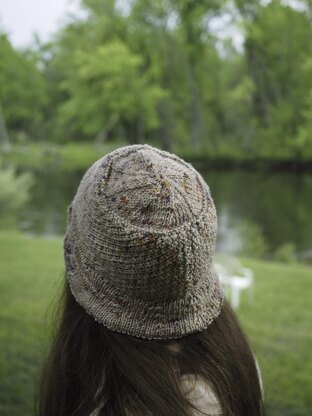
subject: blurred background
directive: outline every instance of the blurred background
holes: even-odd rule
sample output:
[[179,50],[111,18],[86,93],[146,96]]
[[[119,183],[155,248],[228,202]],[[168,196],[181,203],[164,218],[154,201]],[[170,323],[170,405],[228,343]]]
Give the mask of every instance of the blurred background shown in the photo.
[[252,342],[263,372],[267,415],[312,415],[311,305],[312,267],[312,0],[60,0],[52,2],[35,0],[1,0],[0,7],[0,410],[1,415],[33,415],[35,389],[39,366],[50,339],[50,320],[46,315],[63,274],[62,239],[66,225],[66,210],[86,169],[96,160],[115,148],[126,144],[147,143],[177,154],[193,164],[209,184],[219,216],[217,256],[227,256],[250,270],[253,276],[253,295],[251,300],[242,292],[238,312],[244,328]]

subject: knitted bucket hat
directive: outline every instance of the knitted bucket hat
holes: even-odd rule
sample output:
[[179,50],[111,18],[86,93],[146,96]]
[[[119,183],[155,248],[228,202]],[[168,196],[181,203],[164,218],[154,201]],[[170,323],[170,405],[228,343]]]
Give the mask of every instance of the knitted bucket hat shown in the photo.
[[71,291],[78,303],[97,321],[111,330],[141,338],[161,340],[179,338],[205,329],[220,313],[224,296],[212,260],[214,254],[217,231],[217,215],[208,185],[192,165],[175,155],[146,144],[136,144],[118,148],[97,161],[87,170],[69,207],[67,229],[64,241],[64,253],[67,276]]

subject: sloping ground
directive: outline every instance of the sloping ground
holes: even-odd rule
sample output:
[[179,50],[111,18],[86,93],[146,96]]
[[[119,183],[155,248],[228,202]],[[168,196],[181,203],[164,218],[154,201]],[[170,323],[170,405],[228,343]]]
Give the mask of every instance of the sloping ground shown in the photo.
[[[29,143],[26,145],[13,145],[11,153],[5,154],[0,154],[0,163],[11,164],[17,167],[36,169],[41,170],[58,168],[64,171],[71,170],[85,170],[95,161],[116,148],[129,144],[122,140],[116,140],[96,147],[93,142],[81,142],[60,144],[50,143]],[[281,171],[296,168],[297,170],[308,171],[312,171],[312,163],[311,154],[305,154],[299,159],[294,157],[291,153],[286,155],[276,154],[260,155],[252,155],[237,148],[230,147],[221,151],[212,151],[212,149],[199,149],[195,151],[191,148],[184,148],[177,146],[169,150],[193,164],[200,169],[214,168],[231,169],[238,167],[250,170],[269,169]],[[154,143],[148,143],[157,147],[161,147],[158,142]]]
[[[0,415],[5,416],[33,416],[35,383],[41,360],[49,341],[49,319],[56,293],[60,286],[63,275],[62,241],[58,239],[54,240],[45,240],[37,238],[29,238],[15,234],[0,234]],[[255,276],[255,302],[250,306],[243,293],[239,314],[243,327],[251,340],[261,367],[265,390],[265,399],[268,416],[304,416],[310,416],[312,412],[312,400],[311,317],[312,269],[304,266],[270,263],[245,259],[243,264],[253,269]]]

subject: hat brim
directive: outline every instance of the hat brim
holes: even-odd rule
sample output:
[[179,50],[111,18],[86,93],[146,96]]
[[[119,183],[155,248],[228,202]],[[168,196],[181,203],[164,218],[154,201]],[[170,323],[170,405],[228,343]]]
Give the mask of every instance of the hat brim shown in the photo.
[[[80,258],[77,247],[68,230],[64,240],[64,252],[67,276],[71,292],[76,300],[94,320],[113,331],[144,339],[155,340],[177,339],[206,329],[220,313],[224,298],[224,294],[217,273],[212,263],[207,275],[201,285],[185,299],[177,299],[168,301],[161,304],[149,301],[144,301],[138,298],[134,299],[125,293],[120,293],[107,282],[103,276],[95,276],[94,270],[87,270]],[[92,282],[101,279],[101,292],[94,288]]]

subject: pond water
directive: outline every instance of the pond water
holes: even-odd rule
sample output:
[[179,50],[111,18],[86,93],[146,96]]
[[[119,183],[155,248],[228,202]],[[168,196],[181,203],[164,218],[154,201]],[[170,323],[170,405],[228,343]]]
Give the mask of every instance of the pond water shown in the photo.
[[[312,173],[264,172],[248,172],[240,170],[228,171],[199,169],[209,185],[218,212],[219,224],[218,249],[234,253],[243,244],[249,244],[251,248],[256,240],[265,241],[268,248],[272,251],[284,244],[293,243],[297,253],[310,256],[312,248],[312,223],[311,219],[312,197]],[[34,172],[36,184],[32,190],[31,197],[27,205],[20,215],[19,222],[19,229],[29,234],[34,234],[49,237],[64,234],[66,223],[66,210],[75,193],[80,180],[85,172],[80,171],[69,172],[45,171],[47,172]],[[245,232],[251,229],[253,232]]]

